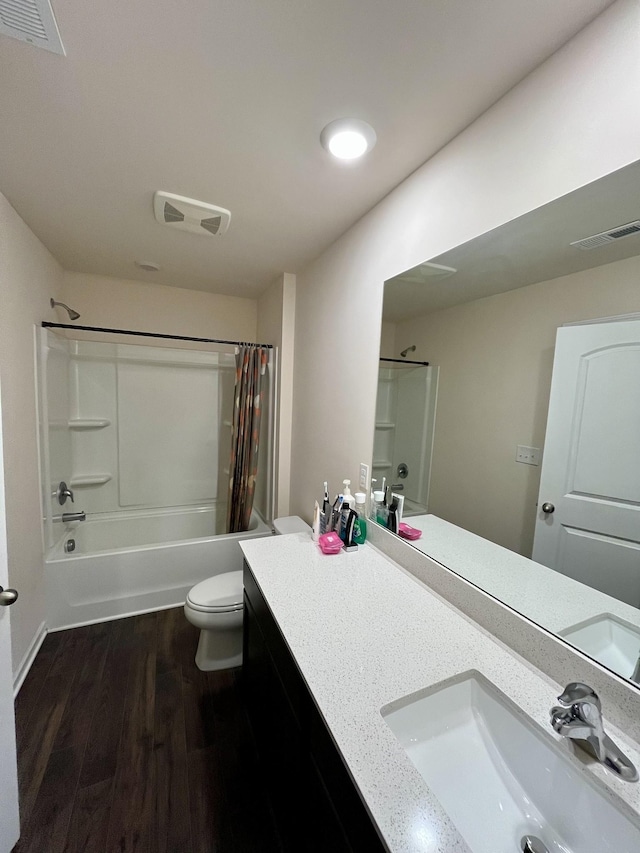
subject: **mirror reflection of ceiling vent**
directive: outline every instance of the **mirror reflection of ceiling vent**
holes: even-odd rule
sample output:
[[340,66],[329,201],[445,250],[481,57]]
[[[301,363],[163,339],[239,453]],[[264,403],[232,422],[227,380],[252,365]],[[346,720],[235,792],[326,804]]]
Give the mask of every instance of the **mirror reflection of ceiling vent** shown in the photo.
[[162,191],[157,191],[154,195],[154,212],[157,221],[175,228],[203,235],[221,235],[225,233],[229,226],[231,215],[230,211],[213,205]]
[[457,269],[447,266],[427,261],[398,276],[393,280],[421,284],[437,279],[442,279],[454,275],[457,271]]
[[26,42],[64,56],[65,52],[51,5],[49,0],[0,0],[0,33]]
[[617,227],[608,231],[599,233],[583,239],[570,243],[570,245],[585,250],[596,248],[629,236],[640,233],[640,219]]

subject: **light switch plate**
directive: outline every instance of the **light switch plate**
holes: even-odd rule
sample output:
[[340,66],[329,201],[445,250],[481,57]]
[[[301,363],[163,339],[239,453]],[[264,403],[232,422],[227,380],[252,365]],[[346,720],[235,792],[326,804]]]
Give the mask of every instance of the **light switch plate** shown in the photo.
[[518,462],[535,466],[539,466],[541,457],[541,449],[533,447],[519,445],[517,446],[516,461]]
[[365,463],[360,463],[359,470],[359,485],[360,489],[366,493],[369,486],[369,471],[370,473],[369,465]]

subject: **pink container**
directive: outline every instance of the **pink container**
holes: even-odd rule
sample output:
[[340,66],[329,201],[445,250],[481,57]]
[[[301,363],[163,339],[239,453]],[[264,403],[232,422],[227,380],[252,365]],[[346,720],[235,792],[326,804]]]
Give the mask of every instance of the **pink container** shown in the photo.
[[318,544],[323,553],[328,554],[337,554],[342,550],[343,543],[337,533],[333,532],[321,534],[318,540]]
[[408,540],[416,540],[422,537],[422,531],[407,524],[403,522],[399,525],[399,529],[398,531],[400,536]]

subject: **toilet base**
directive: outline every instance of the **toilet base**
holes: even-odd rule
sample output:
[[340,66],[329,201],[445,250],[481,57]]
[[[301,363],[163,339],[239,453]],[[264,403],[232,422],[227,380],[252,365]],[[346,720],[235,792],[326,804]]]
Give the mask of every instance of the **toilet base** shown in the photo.
[[241,666],[243,657],[242,650],[242,631],[212,631],[202,628],[195,657],[196,666],[202,671],[217,671]]

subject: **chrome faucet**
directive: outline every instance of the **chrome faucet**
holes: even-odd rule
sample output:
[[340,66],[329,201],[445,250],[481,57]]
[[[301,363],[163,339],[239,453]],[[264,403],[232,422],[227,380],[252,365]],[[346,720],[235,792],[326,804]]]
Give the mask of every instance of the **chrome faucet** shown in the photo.
[[627,781],[638,781],[638,772],[634,765],[604,731],[600,700],[594,690],[586,684],[573,682],[567,685],[563,693],[558,697],[559,705],[552,707],[550,714],[551,724],[555,731],[563,737],[585,742],[598,761]]

